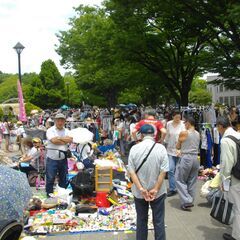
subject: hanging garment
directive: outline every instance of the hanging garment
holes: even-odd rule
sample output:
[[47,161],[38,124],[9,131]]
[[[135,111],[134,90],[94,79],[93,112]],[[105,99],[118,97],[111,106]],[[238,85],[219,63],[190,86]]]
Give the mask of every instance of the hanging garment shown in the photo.
[[207,147],[208,145],[206,156],[206,167],[208,168],[212,168],[212,151],[213,143],[211,134],[209,129],[207,127],[206,131],[207,141]]
[[200,149],[200,165],[205,167],[203,168],[206,168],[206,149]]
[[206,157],[207,147],[207,143],[206,130],[204,126],[201,130],[200,135],[201,140],[200,155],[200,165],[205,167],[204,168],[206,167]]
[[219,131],[218,133],[216,126],[213,131],[214,147],[213,165],[216,166],[219,164],[220,164],[220,136]]

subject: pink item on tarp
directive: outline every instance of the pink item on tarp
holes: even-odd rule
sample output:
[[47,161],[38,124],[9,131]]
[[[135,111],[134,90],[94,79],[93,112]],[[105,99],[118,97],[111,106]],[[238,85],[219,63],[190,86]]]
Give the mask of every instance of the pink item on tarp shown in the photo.
[[76,161],[71,159],[66,160],[68,161],[68,171],[76,170],[75,169]]

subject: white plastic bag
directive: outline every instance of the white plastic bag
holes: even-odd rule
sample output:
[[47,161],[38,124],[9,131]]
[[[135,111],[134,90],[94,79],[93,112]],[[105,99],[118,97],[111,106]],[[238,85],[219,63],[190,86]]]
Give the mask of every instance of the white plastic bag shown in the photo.
[[200,196],[204,198],[205,198],[210,191],[209,188],[211,181],[212,180],[209,180],[205,182],[202,186],[200,192]]
[[57,185],[55,190],[54,193],[54,197],[58,198],[59,200],[68,203],[66,204],[70,204],[72,201],[72,195],[69,194],[73,192],[71,191],[73,190],[62,188]]

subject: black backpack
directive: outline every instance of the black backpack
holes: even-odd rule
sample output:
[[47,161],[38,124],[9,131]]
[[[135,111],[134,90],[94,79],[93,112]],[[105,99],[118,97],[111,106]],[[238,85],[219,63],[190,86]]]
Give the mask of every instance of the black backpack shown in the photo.
[[226,136],[235,142],[236,143],[237,153],[237,161],[235,165],[233,166],[231,174],[236,178],[240,180],[240,139],[237,139],[236,137],[229,135],[230,136]]
[[69,182],[72,188],[73,192],[73,196],[75,197],[87,195],[92,195],[94,190],[94,181],[95,183],[94,175],[95,175],[94,171],[93,171],[89,169],[85,169],[83,170],[78,172],[78,174],[69,180]]

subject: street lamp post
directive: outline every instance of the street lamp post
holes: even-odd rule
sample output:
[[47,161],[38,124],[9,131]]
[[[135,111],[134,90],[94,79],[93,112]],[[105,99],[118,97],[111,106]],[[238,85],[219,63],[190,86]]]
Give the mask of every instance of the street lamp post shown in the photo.
[[13,47],[15,49],[18,55],[18,68],[19,80],[22,85],[21,72],[21,64],[20,57],[21,53],[25,47],[19,42]]
[[69,88],[70,82],[67,82],[65,83],[67,87],[67,94],[68,104],[69,106]]

